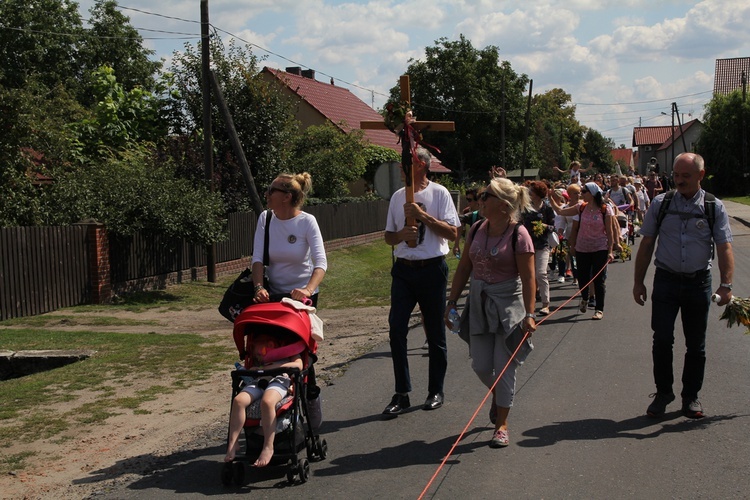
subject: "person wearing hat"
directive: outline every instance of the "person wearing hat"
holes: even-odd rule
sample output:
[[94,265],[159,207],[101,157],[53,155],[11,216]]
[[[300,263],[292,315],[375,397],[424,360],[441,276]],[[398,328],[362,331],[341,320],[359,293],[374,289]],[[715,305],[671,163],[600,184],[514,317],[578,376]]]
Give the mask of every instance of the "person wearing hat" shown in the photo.
[[591,319],[602,320],[604,311],[606,268],[608,262],[614,259],[613,248],[614,243],[613,222],[614,213],[610,205],[604,202],[602,189],[594,182],[588,182],[581,188],[582,198],[584,202],[581,206],[575,206],[564,208],[552,196],[550,201],[553,208],[557,214],[565,216],[578,215],[579,220],[575,221],[570,240],[570,247],[576,258],[577,266],[578,281],[581,298],[579,309],[582,313],[586,313],[589,293],[588,286],[593,277],[595,292],[595,312]]

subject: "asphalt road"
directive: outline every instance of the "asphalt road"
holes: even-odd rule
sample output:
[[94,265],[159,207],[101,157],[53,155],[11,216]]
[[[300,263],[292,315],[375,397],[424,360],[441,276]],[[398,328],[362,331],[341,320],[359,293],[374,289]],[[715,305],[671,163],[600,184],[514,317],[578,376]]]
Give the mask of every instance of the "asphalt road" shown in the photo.
[[[325,418],[321,435],[328,441],[328,459],[312,463],[309,482],[289,487],[284,472],[269,470],[248,474],[249,483],[241,487],[223,487],[218,477],[224,449],[224,422],[202,442],[190,444],[180,453],[166,459],[152,473],[97,493],[94,498],[231,498],[246,494],[265,499],[399,498],[418,498],[433,478],[424,498],[729,498],[750,497],[750,339],[739,326],[729,330],[718,318],[723,308],[715,307],[709,323],[706,379],[700,397],[708,416],[695,422],[680,415],[678,402],[672,403],[664,419],[656,420],[644,416],[653,389],[650,355],[651,333],[649,326],[650,305],[639,307],[631,298],[633,262],[610,264],[604,321],[591,321],[591,312],[579,313],[574,299],[545,321],[534,336],[535,350],[519,370],[515,405],[510,414],[511,445],[504,450],[487,447],[492,432],[485,404],[470,421],[487,393],[470,368],[466,346],[455,335],[449,338],[449,369],[446,385],[446,405],[437,411],[425,412],[419,407],[426,396],[426,352],[420,348],[424,339],[419,328],[410,334],[410,360],[413,382],[412,404],[419,406],[392,420],[382,421],[380,413],[392,396],[393,380],[388,345],[382,345],[353,363],[345,375],[323,391]],[[750,296],[750,228],[733,219],[736,295]],[[552,307],[557,307],[577,290],[572,284],[552,284]],[[675,349],[677,392],[685,345],[678,333]],[[464,438],[451,450],[464,428]],[[441,461],[450,453],[442,468]]]

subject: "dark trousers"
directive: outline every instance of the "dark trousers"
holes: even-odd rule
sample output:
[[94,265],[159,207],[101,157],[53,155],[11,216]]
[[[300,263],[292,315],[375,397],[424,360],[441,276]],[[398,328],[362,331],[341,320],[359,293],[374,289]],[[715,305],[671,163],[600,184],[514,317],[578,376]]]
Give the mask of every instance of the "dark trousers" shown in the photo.
[[693,277],[686,277],[656,268],[652,297],[652,308],[651,325],[653,332],[653,343],[652,352],[654,377],[657,393],[671,393],[674,380],[673,371],[674,324],[679,310],[681,316],[686,347],[682,378],[683,389],[680,395],[685,399],[696,399],[703,383],[705,368],[705,350],[706,332],[711,293],[711,274],[708,270],[698,273]]
[[389,335],[395,382],[395,391],[399,393],[407,393],[412,390],[407,353],[407,336],[409,328],[409,319],[417,303],[425,320],[424,325],[429,348],[428,394],[442,392],[447,368],[447,349],[443,317],[445,309],[448,266],[444,260],[439,260],[424,267],[411,267],[398,261],[392,266],[391,306],[389,317]]
[[604,303],[606,288],[606,268],[600,274],[599,271],[608,264],[608,252],[605,250],[595,252],[576,252],[577,273],[577,277],[582,299],[588,300],[588,285],[593,276],[597,275],[594,280],[595,296],[596,303],[595,310],[604,312]]

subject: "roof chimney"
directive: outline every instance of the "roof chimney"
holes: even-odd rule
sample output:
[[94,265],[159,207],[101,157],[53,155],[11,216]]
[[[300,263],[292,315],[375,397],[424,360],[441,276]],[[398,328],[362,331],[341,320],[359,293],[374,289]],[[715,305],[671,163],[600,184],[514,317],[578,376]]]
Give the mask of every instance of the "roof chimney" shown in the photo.
[[311,69],[301,70],[301,76],[302,76],[309,79],[315,80],[315,70]]
[[301,77],[302,71],[301,67],[287,67],[286,70],[287,73],[293,74]]

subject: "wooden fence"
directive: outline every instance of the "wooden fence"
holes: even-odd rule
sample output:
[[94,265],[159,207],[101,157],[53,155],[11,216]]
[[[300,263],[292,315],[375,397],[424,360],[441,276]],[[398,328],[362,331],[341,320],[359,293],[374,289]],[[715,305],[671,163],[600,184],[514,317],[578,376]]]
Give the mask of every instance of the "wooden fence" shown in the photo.
[[[207,260],[204,246],[156,234],[140,233],[128,238],[108,235],[102,225],[90,224],[61,227],[30,227],[0,228],[0,320],[38,314],[61,308],[89,302],[107,301],[111,294],[163,287],[170,283],[205,278]],[[318,220],[326,246],[345,247],[345,240],[361,243],[363,235],[376,234],[385,228],[388,202],[380,200],[369,202],[313,206],[304,208]],[[230,214],[228,221],[228,240],[216,244],[217,274],[233,273],[246,265],[253,251],[253,238],[257,217],[252,212]]]
[[16,317],[29,316],[86,302],[89,296],[90,276],[86,226],[71,226],[67,227],[22,227],[0,228],[0,320]]

